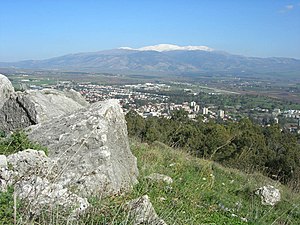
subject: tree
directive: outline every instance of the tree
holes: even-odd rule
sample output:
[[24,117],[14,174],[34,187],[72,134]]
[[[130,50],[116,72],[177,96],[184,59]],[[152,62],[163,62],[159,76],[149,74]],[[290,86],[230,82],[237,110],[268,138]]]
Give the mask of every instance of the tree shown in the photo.
[[127,127],[129,136],[135,136],[142,139],[144,137],[145,129],[145,120],[136,112],[132,110],[131,110],[126,114],[125,118],[127,122]]
[[171,120],[181,122],[188,122],[189,118],[188,117],[188,112],[187,112],[182,109],[178,109],[180,110],[174,110],[171,115]]

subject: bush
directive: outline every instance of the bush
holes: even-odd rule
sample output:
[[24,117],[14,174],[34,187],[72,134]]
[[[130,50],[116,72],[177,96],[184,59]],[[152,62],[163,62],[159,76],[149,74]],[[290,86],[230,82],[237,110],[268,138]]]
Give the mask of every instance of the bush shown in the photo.
[[13,208],[14,204],[13,195],[13,188],[11,187],[9,187],[7,191],[8,192],[0,192],[0,224],[4,224],[2,225],[9,224],[13,224],[14,222],[14,218],[13,216],[14,212]]
[[1,130],[0,131],[0,138],[4,138],[5,136],[5,132]]
[[25,132],[23,131],[18,131],[5,138],[0,139],[0,154],[8,155],[27,149],[41,150],[45,152],[47,156],[47,148],[40,145],[29,140]]

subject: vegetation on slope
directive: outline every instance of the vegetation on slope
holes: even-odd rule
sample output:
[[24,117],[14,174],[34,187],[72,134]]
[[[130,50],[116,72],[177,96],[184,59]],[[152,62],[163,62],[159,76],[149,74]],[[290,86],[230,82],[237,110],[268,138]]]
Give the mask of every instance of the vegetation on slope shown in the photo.
[[4,133],[0,131],[0,155],[8,155],[27,149],[41,150],[45,152],[47,155],[47,148],[40,145],[29,140],[25,132],[23,131],[19,131],[15,132],[9,136],[6,137]]
[[[203,224],[207,223],[224,224],[247,224],[261,224],[300,224],[299,195],[292,192],[284,186],[258,173],[250,174],[246,174],[234,169],[225,168],[214,162],[209,160],[200,159],[189,155],[184,151],[176,150],[156,141],[150,145],[137,142],[133,142],[132,147],[133,152],[137,156],[141,182],[136,188],[138,195],[144,194],[148,194],[158,213],[169,224]],[[259,198],[254,193],[257,188],[268,184],[273,185],[280,189],[283,196],[282,201],[277,205],[273,207],[267,206],[262,206]],[[142,178],[154,172],[165,174],[173,178],[174,181],[172,185],[159,184],[153,185]]]
[[[139,179],[139,184],[135,186],[131,193],[109,197],[91,196],[89,200],[91,206],[87,213],[76,220],[76,224],[101,224],[126,225],[133,224],[132,220],[125,206],[128,201],[146,194],[150,197],[152,203],[158,215],[168,224],[251,224],[271,224],[275,225],[284,224],[300,224],[299,194],[293,192],[285,186],[258,173],[250,174],[246,174],[235,169],[228,169],[212,161],[197,158],[190,155],[184,151],[173,149],[159,142],[154,142],[151,144],[142,143],[133,139],[131,142],[131,148],[133,152],[137,157],[140,174]],[[272,185],[279,189],[282,195],[282,200],[274,206],[262,206],[260,197],[256,196],[255,192],[258,188],[268,184]],[[61,215],[58,209],[55,209],[46,211],[35,220],[37,224],[67,224],[67,216]],[[173,178],[172,184],[150,182],[145,177],[153,173],[161,173],[169,176]]]
[[174,112],[171,119],[153,117],[144,119],[135,112],[131,110],[126,116],[129,135],[140,139],[144,142],[150,143],[157,140],[166,144],[172,147],[184,149],[194,156],[215,161],[229,167],[240,169],[246,172],[252,172],[257,171],[276,179],[283,183],[291,185],[295,190],[299,190],[300,184],[300,145],[297,136],[288,132],[282,132],[277,124],[267,127],[262,127],[245,118],[236,123],[236,122],[211,121],[207,123],[202,122],[201,115],[195,120],[188,119],[186,112],[182,110]]
[[[124,207],[127,201],[146,194],[150,197],[151,201],[159,216],[169,224],[285,224],[300,224],[299,194],[294,193],[285,186],[258,173],[252,174],[245,174],[235,169],[225,168],[212,161],[196,158],[181,150],[171,148],[160,142],[154,142],[150,144],[142,143],[134,139],[130,141],[133,154],[137,157],[140,174],[139,179],[139,184],[135,186],[132,192],[127,194],[117,195],[110,197],[92,196],[88,199],[91,205],[86,214],[79,217],[72,221],[57,208],[45,209],[41,215],[32,218],[35,224],[73,224],[132,224],[132,220]],[[280,189],[282,196],[282,201],[275,206],[262,206],[259,197],[254,194],[256,189],[269,183]],[[13,218],[13,211],[12,190],[0,194],[0,200],[1,224],[12,224]],[[165,174],[173,178],[173,184],[151,182],[144,178],[154,172]],[[30,212],[26,212],[26,205],[18,204],[17,214],[19,219]]]

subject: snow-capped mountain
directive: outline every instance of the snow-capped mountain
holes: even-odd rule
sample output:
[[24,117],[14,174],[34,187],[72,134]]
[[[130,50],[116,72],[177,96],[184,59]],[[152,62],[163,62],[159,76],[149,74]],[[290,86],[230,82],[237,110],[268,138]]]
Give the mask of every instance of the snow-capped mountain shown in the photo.
[[169,51],[175,51],[179,50],[188,51],[198,50],[205,51],[213,51],[213,49],[209,47],[205,46],[181,46],[170,44],[157,44],[159,45],[147,46],[135,49],[134,48],[126,47],[120,47],[119,49],[129,50],[146,51],[156,51],[160,52]]
[[182,75],[191,74],[198,75],[202,73],[211,74],[221,74],[245,76],[249,76],[265,74],[278,74],[282,77],[289,73],[298,76],[300,69],[300,60],[289,58],[269,58],[247,57],[239,55],[235,55],[215,50],[205,46],[181,46],[166,44],[158,44],[160,45],[148,46],[136,49],[127,47],[116,49],[94,52],[71,54],[44,60],[30,60],[8,63],[0,63],[0,67],[4,68],[41,69],[47,69],[81,71],[103,72],[120,73],[162,75]]

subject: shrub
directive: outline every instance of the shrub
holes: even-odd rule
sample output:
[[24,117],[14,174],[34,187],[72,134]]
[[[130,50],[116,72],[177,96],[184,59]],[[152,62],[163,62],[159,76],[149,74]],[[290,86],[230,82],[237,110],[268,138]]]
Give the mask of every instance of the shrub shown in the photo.
[[18,131],[5,138],[0,139],[0,154],[8,155],[11,154],[27,149],[31,149],[40,150],[44,151],[46,154],[47,156],[47,148],[40,145],[29,140],[25,132],[23,131]]
[[8,224],[12,224],[14,223],[14,219],[13,214],[14,214],[13,205],[14,207],[13,193],[14,191],[12,187],[9,187],[7,191],[8,192],[0,192],[0,224],[4,224],[2,225]]

